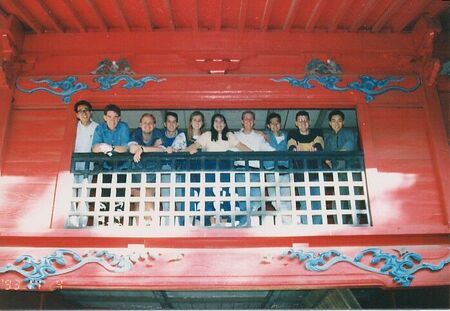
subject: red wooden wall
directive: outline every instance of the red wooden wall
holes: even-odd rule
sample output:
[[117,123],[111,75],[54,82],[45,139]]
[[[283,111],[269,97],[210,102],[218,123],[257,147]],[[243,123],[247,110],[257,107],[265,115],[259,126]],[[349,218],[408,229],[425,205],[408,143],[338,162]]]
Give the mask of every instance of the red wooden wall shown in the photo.
[[[202,270],[200,260],[211,255],[219,248],[233,248],[232,255],[213,259],[224,266],[234,255],[239,260],[248,255],[245,262],[250,266],[257,256],[251,248],[290,247],[294,243],[307,244],[311,247],[423,245],[428,258],[444,258],[449,255],[439,247],[433,252],[433,247],[448,245],[449,171],[448,145],[437,94],[430,67],[429,41],[422,39],[435,30],[419,27],[411,34],[348,34],[266,33],[254,36],[248,33],[221,33],[220,38],[213,33],[133,33],[40,34],[27,36],[17,60],[17,83],[26,89],[35,86],[29,79],[46,77],[55,81],[74,74],[81,81],[92,84],[93,76],[89,75],[103,58],[117,59],[126,58],[137,75],[154,75],[168,80],[160,83],[149,83],[144,88],[132,91],[116,87],[106,92],[86,90],[72,96],[71,104],[65,105],[60,98],[44,92],[24,94],[5,82],[0,91],[2,102],[0,106],[1,168],[0,185],[0,244],[4,247],[125,247],[129,244],[143,244],[148,247],[178,248],[207,249],[188,263],[198,265],[189,276],[198,277],[203,272],[221,276],[222,268]],[[351,228],[334,231],[280,231],[269,234],[251,229],[194,231],[182,234],[171,233],[149,236],[144,233],[107,233],[88,230],[64,230],[59,203],[62,188],[68,171],[75,135],[75,117],[72,107],[78,99],[88,99],[99,110],[107,103],[116,103],[124,109],[230,108],[356,108],[364,153],[373,226],[368,228]],[[381,78],[392,75],[406,76],[403,87],[413,87],[417,75],[421,78],[422,86],[413,93],[387,92],[368,104],[360,92],[334,92],[318,86],[310,90],[292,87],[285,83],[275,83],[269,79],[289,75],[303,77],[306,64],[314,58],[335,60],[344,69],[343,84],[357,80],[362,73]],[[227,281],[234,288],[256,288],[260,286],[291,288],[297,287],[366,285],[383,283],[357,273],[349,277],[346,284],[337,279],[303,281],[293,280],[296,269],[289,267],[282,285],[278,279],[260,283],[253,278],[258,267],[248,268],[251,273],[237,283],[231,274],[222,282],[210,279],[180,283],[175,278],[184,271],[164,267],[158,275],[167,277],[166,288],[177,288],[193,285],[196,289],[211,284],[217,288],[227,288]],[[422,276],[416,284],[429,286],[449,282],[441,275]],[[262,273],[265,277],[277,276],[284,266],[280,265]],[[130,280],[121,279],[115,286],[128,288],[134,286]],[[105,287],[100,274],[85,270],[99,284]],[[229,69],[225,75],[212,75],[207,72],[213,69]],[[219,58],[241,60],[238,64],[211,61]],[[157,288],[156,278],[137,286]],[[20,254],[20,248],[2,255],[0,260]],[[83,277],[73,278],[72,286],[83,287]],[[341,270],[337,270],[328,276],[337,277]],[[278,249],[266,252],[272,256]],[[135,270],[130,276],[140,275]],[[195,59],[207,59],[201,63]]]

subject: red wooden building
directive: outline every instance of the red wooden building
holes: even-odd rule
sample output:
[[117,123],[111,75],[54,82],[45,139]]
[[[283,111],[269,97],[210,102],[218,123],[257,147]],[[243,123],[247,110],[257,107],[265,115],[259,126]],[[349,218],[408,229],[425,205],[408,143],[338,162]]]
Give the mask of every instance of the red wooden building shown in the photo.
[[[449,126],[450,61],[448,33],[449,3],[435,0],[336,1],[228,0],[150,0],[109,1],[1,0],[0,5],[1,54],[0,105],[0,290],[37,292],[95,290],[100,298],[117,291],[235,291],[267,291],[264,300],[269,307],[274,291],[357,288],[431,288],[450,285],[449,220],[450,193]],[[217,166],[198,170],[175,167],[178,162],[190,161],[186,155],[154,155],[155,159],[172,163],[168,170],[159,165],[153,171],[99,172],[97,183],[88,178],[76,183],[77,173],[73,148],[77,130],[73,104],[84,98],[94,105],[94,117],[101,121],[102,107],[111,102],[123,108],[123,118],[133,128],[138,126],[137,118],[143,111],[153,111],[162,127],[162,114],[170,109],[179,113],[181,128],[192,110],[201,110],[208,116],[217,111],[224,113],[235,130],[240,127],[240,112],[249,109],[256,111],[257,127],[263,130],[266,113],[275,111],[283,115],[285,129],[292,129],[296,111],[309,110],[313,126],[328,130],[327,113],[333,109],[345,110],[348,126],[358,133],[361,152],[345,155],[346,168],[338,171],[321,166],[323,155],[303,155],[290,159],[288,171],[243,169],[219,165],[236,158],[225,154],[216,159],[200,154],[194,159],[217,161]],[[246,226],[205,226],[203,218],[209,201],[215,208],[212,217],[222,217],[219,207],[226,202],[232,207],[223,214],[234,221],[244,215],[253,221]],[[152,216],[158,223],[144,227],[145,212],[141,209],[149,199],[157,206]],[[266,153],[249,155],[236,154],[245,161],[268,158]],[[75,228],[70,220],[85,216],[89,223]],[[145,187],[156,188],[155,198],[146,198]],[[281,207],[273,211],[263,207],[274,201]],[[291,155],[273,154],[271,160],[284,160]],[[103,161],[105,157],[88,154],[88,160]],[[155,184],[143,180],[151,173],[157,179]],[[103,71],[98,65],[103,61],[111,66]],[[259,191],[256,199],[249,194],[254,187]],[[289,175],[288,181],[279,181],[281,175]],[[256,201],[260,209],[249,208]],[[214,194],[209,199],[208,186]],[[119,175],[127,177],[121,184]]]

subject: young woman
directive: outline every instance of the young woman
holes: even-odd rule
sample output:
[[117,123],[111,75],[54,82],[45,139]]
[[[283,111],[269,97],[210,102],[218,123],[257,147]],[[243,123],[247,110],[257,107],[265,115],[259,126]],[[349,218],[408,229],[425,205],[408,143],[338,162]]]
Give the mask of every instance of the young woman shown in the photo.
[[[194,154],[200,149],[211,152],[224,152],[236,148],[242,151],[253,151],[238,140],[234,134],[229,129],[225,117],[220,114],[216,114],[211,118],[211,130],[204,133],[191,145],[186,149],[190,154]],[[205,227],[218,222],[215,216],[207,216],[205,219]],[[216,210],[215,204],[208,204],[204,206],[206,212],[211,212]],[[221,216],[220,222],[226,222],[230,220],[226,217]],[[225,211],[230,211],[231,205],[226,207],[223,207]]]
[[230,150],[236,148],[242,151],[253,151],[238,140],[234,134],[229,130],[225,117],[221,114],[214,114],[211,120],[211,126],[210,130],[204,133],[191,145],[186,149],[190,154],[196,153],[198,149],[202,149],[203,151],[216,152],[221,152]]
[[189,120],[189,125],[187,129],[187,146],[189,146],[195,142],[200,136],[203,132],[204,125],[205,125],[203,113],[199,111],[195,111],[191,113]]

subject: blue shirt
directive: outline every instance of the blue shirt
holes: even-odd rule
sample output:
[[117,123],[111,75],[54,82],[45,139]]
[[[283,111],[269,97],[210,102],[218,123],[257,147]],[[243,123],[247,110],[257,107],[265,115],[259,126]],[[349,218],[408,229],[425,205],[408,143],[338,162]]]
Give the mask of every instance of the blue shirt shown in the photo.
[[269,139],[268,143],[277,151],[286,151],[288,150],[287,141],[287,136],[285,132],[283,131],[280,132],[283,139],[278,142],[275,135],[274,135],[272,131],[268,130],[265,131],[265,132]]
[[182,133],[185,133],[181,130],[177,130],[176,133],[177,134],[172,137],[168,137],[167,138],[165,130],[162,134],[162,135],[161,139],[162,141],[161,145],[167,148],[172,146],[174,141],[175,141],[176,137]]
[[122,146],[127,147],[130,139],[129,129],[128,125],[124,122],[120,121],[117,126],[113,131],[109,129],[106,123],[99,124],[95,130],[92,145],[93,146],[100,143],[104,143],[115,146]]
[[354,151],[358,150],[357,143],[357,137],[354,131],[350,129],[346,128],[342,128],[337,134],[333,130],[325,136],[325,151],[331,151],[329,152],[338,151]]
[[[109,129],[106,123],[99,124],[96,128],[94,134],[92,145],[93,146],[100,143],[105,143],[114,146],[121,146],[128,147],[128,143],[130,138],[129,129],[128,125],[124,122],[120,121],[117,126],[113,131]],[[119,161],[117,164],[119,170],[124,170],[128,168],[129,164],[123,161]],[[103,164],[103,168],[106,170],[111,170],[113,167],[109,161],[105,161]]]
[[[287,151],[288,149],[287,140],[287,136],[285,132],[283,131],[280,132],[282,139],[278,142],[273,132],[269,130],[266,130],[265,132],[269,139],[268,143],[277,151]],[[271,162],[265,161],[264,164],[265,168],[270,169],[274,168],[274,163],[276,162],[269,161]],[[289,167],[288,161],[278,161],[278,166],[283,166],[287,168]]]
[[131,142],[135,142],[140,145],[150,147],[148,146],[153,146],[156,140],[162,137],[164,133],[161,129],[154,128],[151,134],[150,138],[146,143],[143,138],[142,129],[140,128],[136,128],[131,137],[130,143]]

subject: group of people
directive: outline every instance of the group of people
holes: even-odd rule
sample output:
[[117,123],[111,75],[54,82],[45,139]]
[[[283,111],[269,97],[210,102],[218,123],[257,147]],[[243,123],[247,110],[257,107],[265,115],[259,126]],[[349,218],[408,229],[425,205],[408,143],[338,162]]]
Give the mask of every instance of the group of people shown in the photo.
[[[184,151],[194,154],[199,150],[210,152],[233,151],[298,151],[305,152],[328,151],[355,151],[358,147],[356,134],[352,130],[344,128],[345,114],[339,110],[334,110],[329,113],[328,118],[331,131],[325,138],[321,129],[310,128],[310,117],[307,111],[300,111],[296,114],[295,125],[297,129],[286,132],[281,129],[281,116],[277,113],[273,112],[268,115],[266,121],[267,128],[263,131],[255,130],[255,112],[248,110],[243,112],[241,118],[242,129],[233,133],[229,128],[225,116],[219,113],[214,114],[211,119],[210,129],[205,131],[205,119],[203,113],[195,110],[190,116],[187,131],[179,130],[178,115],[174,112],[167,112],[164,117],[164,129],[157,129],[156,124],[156,119],[153,114],[145,113],[140,117],[139,126],[131,134],[127,123],[121,120],[121,109],[116,105],[110,104],[105,107],[103,113],[104,123],[98,124],[92,120],[92,105],[87,101],[83,100],[76,103],[74,107],[78,120],[75,152],[89,152],[110,154],[130,152],[135,162],[139,162],[143,153],[148,152],[165,152],[169,153]],[[327,164],[332,167],[332,162],[328,160]]]
[[[229,129],[225,116],[217,113],[212,116],[209,130],[205,130],[205,118],[203,112],[195,111],[190,115],[188,127],[185,131],[179,129],[178,116],[175,112],[166,112],[164,119],[164,129],[156,128],[156,117],[150,113],[141,114],[139,125],[130,135],[129,125],[121,120],[121,109],[116,105],[110,104],[105,107],[103,113],[104,122],[99,124],[92,120],[92,105],[87,101],[83,100],[76,103],[74,107],[78,120],[75,147],[74,152],[85,152],[102,153],[110,155],[129,152],[133,155],[133,160],[139,165],[143,153],[152,152],[165,152],[169,153],[185,151],[193,154],[200,150],[210,152],[239,151],[297,151],[304,152],[331,151],[352,151],[357,150],[357,136],[352,130],[344,128],[345,114],[339,110],[332,110],[328,116],[331,132],[324,137],[321,129],[310,128],[310,117],[307,111],[300,111],[296,114],[295,125],[297,129],[287,132],[282,130],[281,117],[278,113],[272,112],[266,117],[266,129],[262,131],[254,129],[255,123],[255,112],[248,110],[243,112],[241,116],[242,129],[234,132]],[[154,210],[154,202],[145,202],[145,211]],[[268,169],[273,168],[274,161],[263,161],[264,167]],[[154,197],[154,188],[146,188],[146,197]],[[248,166],[260,168],[260,161],[249,161]],[[338,166],[339,162],[334,163],[330,160],[325,162],[329,167]],[[246,222],[246,216],[236,216],[238,222]],[[282,166],[288,167],[288,161],[282,160],[277,163]],[[214,223],[214,217],[209,217],[205,223],[209,225]],[[249,207],[253,210],[259,209],[261,205],[256,202],[254,206]],[[234,161],[235,166],[245,165],[243,161]],[[286,181],[287,174],[280,174],[280,180]],[[145,222],[152,222],[152,216],[146,216]],[[86,226],[86,217],[84,217],[80,226]],[[110,169],[109,163],[105,162],[104,169]],[[269,196],[273,197],[275,193],[269,189]],[[207,212],[215,208],[206,207]],[[250,192],[251,197],[259,194]],[[139,195],[132,192],[132,196]],[[279,208],[273,203],[275,209]],[[82,165],[85,163],[76,163]]]

